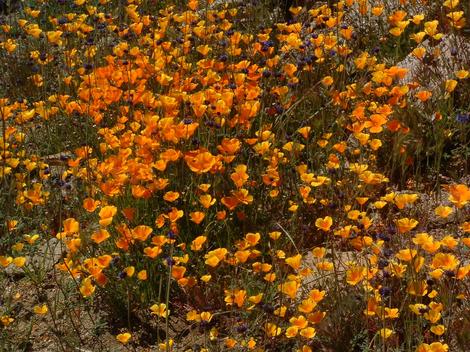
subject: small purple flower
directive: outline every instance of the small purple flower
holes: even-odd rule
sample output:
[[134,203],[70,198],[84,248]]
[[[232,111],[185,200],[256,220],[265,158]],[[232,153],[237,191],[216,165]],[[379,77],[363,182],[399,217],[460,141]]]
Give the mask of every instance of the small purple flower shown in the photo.
[[226,62],[228,59],[228,55],[226,54],[221,54],[219,57],[219,61],[224,62]]
[[428,312],[429,311],[429,307],[420,307],[422,308],[418,308],[420,309],[418,310],[420,314],[423,314]]
[[388,258],[392,256],[393,255],[393,251],[389,248],[384,248],[382,251],[382,252],[384,256],[384,257]]
[[116,266],[120,261],[120,257],[116,257],[118,256],[114,257],[113,257],[110,263],[110,266]]
[[444,274],[450,278],[456,277],[455,276],[455,272],[451,270],[446,270],[445,269]]
[[271,71],[267,70],[264,70],[262,73],[263,77],[270,77],[271,75]]
[[382,297],[386,297],[390,295],[391,293],[391,289],[388,287],[382,287],[379,289],[379,293]]
[[384,233],[379,233],[377,236],[379,239],[387,242],[390,241],[390,236]]
[[380,259],[378,262],[378,267],[381,271],[382,270],[386,267],[388,266],[389,262],[389,261],[384,259]]
[[126,278],[127,277],[127,273],[125,271],[121,271],[118,275],[118,279],[122,279],[121,280]]
[[168,266],[173,267],[171,266],[175,265],[175,261],[170,257],[168,257],[165,259]]
[[465,124],[470,122],[470,113],[458,113],[456,116],[456,121],[460,123]]
[[284,110],[282,106],[278,104],[274,104],[276,105],[274,107],[277,113],[280,114],[284,112]]

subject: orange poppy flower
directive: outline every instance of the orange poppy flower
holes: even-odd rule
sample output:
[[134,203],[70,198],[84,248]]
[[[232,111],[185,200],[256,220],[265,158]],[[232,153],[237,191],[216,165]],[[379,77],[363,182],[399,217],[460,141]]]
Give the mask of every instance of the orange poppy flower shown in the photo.
[[208,151],[200,150],[190,152],[186,153],[184,158],[189,168],[194,172],[199,174],[208,172],[216,164],[217,158]]
[[196,211],[197,212],[192,212],[189,214],[191,218],[191,221],[197,224],[199,224],[203,221],[205,217],[205,213],[204,212]]
[[100,220],[99,223],[102,226],[108,226],[112,221],[114,216],[117,212],[117,208],[114,206],[106,206],[102,207],[99,213]]
[[145,256],[147,256],[153,259],[157,257],[158,255],[162,253],[162,248],[158,246],[153,246],[155,247],[146,247],[143,252],[144,252]]
[[148,237],[149,237],[153,230],[151,227],[144,225],[140,225],[136,227],[131,231],[132,234],[132,238],[136,240],[142,241],[146,241]]
[[71,234],[76,233],[79,231],[79,223],[73,218],[69,218],[63,221],[64,232],[67,234]]
[[458,184],[456,185],[451,185],[449,188],[449,199],[457,208],[461,208],[467,204],[470,199],[470,190],[466,185],[462,184]]
[[333,219],[329,216],[324,217],[326,218],[318,218],[315,222],[315,226],[319,229],[326,232],[329,231],[333,223]]
[[431,98],[432,94],[432,92],[428,91],[420,91],[415,95],[421,102],[425,102]]
[[399,233],[403,234],[410,231],[415,228],[418,224],[419,222],[416,220],[407,218],[403,218],[398,220],[397,219],[396,223]]
[[165,201],[172,202],[176,201],[180,196],[180,193],[178,192],[169,191],[164,194],[163,198]]
[[194,251],[198,251],[202,249],[202,247],[207,240],[207,237],[205,236],[198,236],[197,238],[192,241],[190,249]]
[[174,279],[178,280],[184,277],[185,271],[186,273],[186,269],[184,266],[174,265],[171,269],[171,274]]
[[247,166],[243,164],[235,166],[235,172],[231,174],[231,178],[232,180],[235,184],[237,188],[241,188],[248,179],[249,177],[247,173],[246,174]]
[[86,211],[90,212],[94,212],[97,207],[98,206],[100,205],[100,201],[99,200],[95,200],[91,198],[85,198],[83,202],[83,207]]
[[239,140],[235,138],[230,139],[226,138],[224,138],[221,143],[217,148],[221,153],[226,154],[235,154],[240,150],[241,144]]
[[184,213],[184,211],[182,210],[176,209],[178,208],[173,207],[169,213],[168,212],[167,216],[171,223],[173,223],[177,221],[179,219],[183,217]]
[[91,238],[95,243],[99,244],[103,242],[110,237],[110,235],[108,231],[104,229],[100,229],[91,236]]
[[367,272],[365,268],[361,266],[354,266],[347,270],[346,275],[346,282],[351,285],[355,286],[356,285],[365,278]]
[[297,281],[293,280],[291,280],[281,284],[278,286],[278,290],[293,299],[296,297],[297,292],[300,287],[300,285]]
[[199,201],[202,206],[207,209],[216,203],[216,199],[212,198],[212,196],[208,194],[204,194],[199,197]]
[[286,264],[287,264],[292,268],[297,271],[300,267],[301,262],[302,258],[302,255],[298,254],[296,256],[290,257],[285,259]]

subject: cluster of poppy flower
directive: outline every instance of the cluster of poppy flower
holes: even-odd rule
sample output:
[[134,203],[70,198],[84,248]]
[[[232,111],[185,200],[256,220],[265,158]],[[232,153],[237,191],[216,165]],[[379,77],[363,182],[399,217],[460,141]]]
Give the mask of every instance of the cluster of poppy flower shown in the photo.
[[[417,216],[420,194],[391,189],[385,170],[379,170],[378,153],[390,135],[406,136],[411,130],[397,112],[436,97],[431,91],[421,90],[419,82],[400,84],[408,70],[380,62],[372,51],[360,50],[354,45],[355,30],[346,17],[347,7],[358,7],[360,14],[386,18],[392,38],[406,34],[418,44],[411,53],[422,60],[427,50],[418,45],[426,38],[438,42],[444,35],[442,23],[423,15],[407,16],[407,0],[400,0],[402,8],[387,16],[384,6],[370,6],[367,0],[342,0],[308,9],[291,7],[294,21],[261,28],[257,34],[242,29],[237,8],[203,9],[197,0],[190,0],[183,10],[171,5],[155,14],[145,13],[142,1],[129,0],[122,13],[113,15],[110,2],[75,0],[72,12],[51,16],[38,9],[25,9],[25,18],[1,26],[1,48],[6,56],[23,55],[19,33],[36,45],[26,53],[39,69],[28,77],[42,95],[36,102],[11,97],[0,99],[2,126],[0,178],[14,185],[18,213],[5,220],[8,234],[19,238],[0,259],[1,267],[29,268],[28,251],[54,236],[64,244],[66,254],[54,267],[78,282],[84,300],[99,294],[128,297],[132,286],[132,307],[148,311],[163,326],[178,307],[173,307],[173,297],[182,297],[192,308],[182,312],[189,324],[201,326],[209,337],[207,345],[222,343],[227,349],[241,346],[249,350],[269,350],[275,344],[305,352],[321,344],[315,337],[326,329],[329,313],[342,303],[327,299],[338,295],[338,289],[363,297],[363,310],[359,314],[373,346],[400,346],[404,341],[406,323],[414,321],[412,345],[417,351],[448,351],[449,327],[461,317],[457,314],[442,318],[457,305],[468,300],[470,224],[465,218],[470,191],[466,184],[449,184],[444,191],[449,195],[429,214]],[[77,183],[79,204],[56,230],[44,219],[42,227],[30,229],[21,215],[51,207],[54,197],[53,171],[44,155],[35,155],[25,147],[33,126],[52,121],[59,116],[92,120],[94,136],[62,162],[67,166],[56,175],[62,184]],[[457,0],[448,0],[442,3],[447,23],[457,32],[466,22]],[[442,100],[450,96],[458,84],[469,77],[468,67],[460,67],[444,82]],[[123,344],[137,342],[137,334],[130,326],[115,338]],[[306,108],[300,117],[296,110],[313,94],[323,113]],[[58,82],[44,73],[55,64],[63,65]],[[160,343],[160,350],[178,350],[178,342],[168,338]],[[14,322],[14,317],[3,311],[1,321],[5,329]],[[34,308],[35,314],[48,314],[48,307],[41,302]],[[341,263],[341,253],[352,253],[354,258]],[[399,145],[399,152],[408,159],[406,145]],[[432,223],[440,224],[438,230],[426,229]]]

